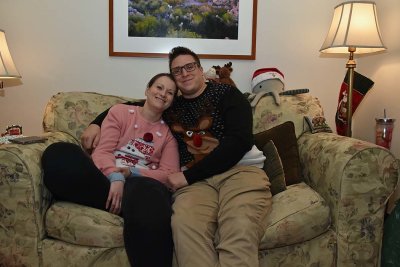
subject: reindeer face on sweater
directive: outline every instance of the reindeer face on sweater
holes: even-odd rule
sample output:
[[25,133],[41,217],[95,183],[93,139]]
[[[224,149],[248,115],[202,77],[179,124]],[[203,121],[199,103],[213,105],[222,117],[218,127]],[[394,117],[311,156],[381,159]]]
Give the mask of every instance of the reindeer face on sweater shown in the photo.
[[207,116],[200,118],[197,125],[194,127],[187,128],[178,122],[174,123],[171,127],[172,131],[183,134],[183,139],[187,146],[188,151],[194,156],[194,160],[186,165],[189,168],[195,163],[201,160],[218,146],[219,142],[208,130],[212,125],[212,118]]

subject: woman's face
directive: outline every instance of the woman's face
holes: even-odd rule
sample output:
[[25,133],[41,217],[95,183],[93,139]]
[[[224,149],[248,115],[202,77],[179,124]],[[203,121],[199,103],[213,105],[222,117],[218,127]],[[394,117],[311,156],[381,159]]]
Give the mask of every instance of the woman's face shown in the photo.
[[145,94],[147,98],[146,102],[152,107],[162,112],[168,108],[172,103],[177,90],[175,82],[166,76],[162,76],[157,78],[151,86],[147,88]]

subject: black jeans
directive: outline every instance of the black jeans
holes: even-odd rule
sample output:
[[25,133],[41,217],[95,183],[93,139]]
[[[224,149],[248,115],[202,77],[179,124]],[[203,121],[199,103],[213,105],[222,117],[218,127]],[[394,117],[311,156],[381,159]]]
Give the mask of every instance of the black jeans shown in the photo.
[[[173,243],[170,223],[172,212],[171,194],[161,182],[148,177],[133,177],[126,179],[122,201],[122,216],[124,220],[124,226],[123,233],[126,250],[130,264],[135,267],[167,267],[172,266]],[[106,176],[96,167],[92,160],[78,145],[61,142],[50,145],[44,152],[42,156],[43,179],[46,186],[52,193],[56,200],[68,201],[104,210],[110,187],[110,183]]]

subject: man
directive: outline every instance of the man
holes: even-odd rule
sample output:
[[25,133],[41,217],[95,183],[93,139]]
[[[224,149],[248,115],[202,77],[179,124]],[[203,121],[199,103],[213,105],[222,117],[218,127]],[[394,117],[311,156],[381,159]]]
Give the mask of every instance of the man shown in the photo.
[[[268,179],[262,168],[265,156],[255,147],[252,132],[252,114],[250,105],[238,89],[229,85],[206,83],[203,74],[203,70],[198,55],[184,47],[174,47],[169,54],[169,67],[181,93],[172,106],[165,112],[164,117],[178,142],[182,171],[169,175],[167,183],[174,193],[172,227],[174,242],[178,265],[185,267],[213,266],[230,267],[252,267],[259,266],[258,257],[258,248],[266,226],[266,217],[271,209],[272,201]],[[92,135],[84,133],[82,141],[85,147],[91,147]]]

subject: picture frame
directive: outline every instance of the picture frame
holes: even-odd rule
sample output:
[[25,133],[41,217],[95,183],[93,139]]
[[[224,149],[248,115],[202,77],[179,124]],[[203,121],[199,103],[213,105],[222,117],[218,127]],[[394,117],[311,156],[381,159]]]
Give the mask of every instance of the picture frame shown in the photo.
[[237,28],[237,39],[220,39],[186,38],[150,37],[133,37],[128,36],[128,0],[109,0],[109,56],[124,57],[143,57],[160,58],[167,57],[169,52],[173,47],[180,46],[188,47],[199,55],[200,58],[215,59],[232,59],[255,60],[256,56],[257,7],[257,0],[241,0],[238,10],[239,14],[239,18]]

